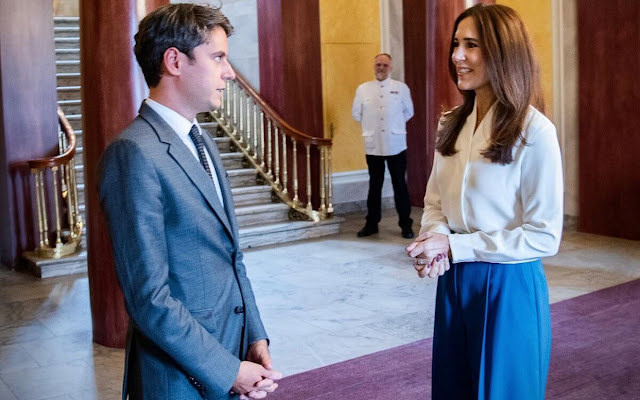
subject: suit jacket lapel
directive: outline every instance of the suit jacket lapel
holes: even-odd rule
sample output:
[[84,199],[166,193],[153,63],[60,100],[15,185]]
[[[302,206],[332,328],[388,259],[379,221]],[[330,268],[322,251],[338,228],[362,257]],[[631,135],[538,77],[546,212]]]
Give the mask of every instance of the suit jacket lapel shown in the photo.
[[[169,125],[156,113],[149,107],[144,102],[140,109],[139,114],[143,118],[153,127],[161,141],[169,145],[168,153],[185,172],[195,186],[197,187],[227,230],[229,235],[233,240],[234,236],[232,228],[226,213],[219,199],[212,181],[204,169],[185,145]],[[227,199],[223,197],[226,204]],[[216,172],[219,167],[216,165]]]
[[204,143],[211,157],[218,179],[225,206],[226,214],[230,222],[235,242],[238,240],[238,229],[233,202],[232,191],[228,180],[226,171],[223,166],[222,160],[216,144],[206,131],[203,135]]

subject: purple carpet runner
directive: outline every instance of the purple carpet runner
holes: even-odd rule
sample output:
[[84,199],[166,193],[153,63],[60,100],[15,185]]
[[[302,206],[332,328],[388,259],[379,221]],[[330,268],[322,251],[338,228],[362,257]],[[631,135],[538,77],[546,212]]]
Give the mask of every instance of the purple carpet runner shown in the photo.
[[[640,280],[629,282],[551,305],[553,337],[552,356],[546,398],[567,400],[598,399],[635,400],[640,399]],[[339,400],[369,399],[374,400],[417,399],[430,399],[431,361],[431,338],[288,377],[281,380],[279,390],[266,398],[273,400]]]

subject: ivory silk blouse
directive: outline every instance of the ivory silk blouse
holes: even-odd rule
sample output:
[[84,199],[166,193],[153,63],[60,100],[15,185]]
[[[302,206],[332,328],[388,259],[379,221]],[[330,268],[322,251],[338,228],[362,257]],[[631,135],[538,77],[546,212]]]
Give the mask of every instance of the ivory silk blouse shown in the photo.
[[500,263],[519,263],[557,254],[561,237],[563,220],[563,184],[561,155],[555,127],[542,113],[531,106],[524,124],[523,135],[527,144],[514,146],[513,154],[514,161],[507,165],[495,164],[480,154],[488,147],[492,126],[492,122],[495,105],[490,108],[474,135],[477,113],[477,103],[468,117],[456,141],[456,154],[445,157],[436,151],[432,170],[425,194],[421,233],[428,231],[448,234],[454,263],[477,261]]

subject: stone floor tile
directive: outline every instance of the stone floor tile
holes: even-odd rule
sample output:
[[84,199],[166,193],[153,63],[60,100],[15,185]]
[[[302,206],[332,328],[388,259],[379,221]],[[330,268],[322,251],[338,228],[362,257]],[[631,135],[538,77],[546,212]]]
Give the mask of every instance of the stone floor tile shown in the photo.
[[34,358],[29,355],[19,344],[11,344],[9,345],[4,345],[0,346],[0,372],[4,372],[21,369],[38,367],[38,364]]

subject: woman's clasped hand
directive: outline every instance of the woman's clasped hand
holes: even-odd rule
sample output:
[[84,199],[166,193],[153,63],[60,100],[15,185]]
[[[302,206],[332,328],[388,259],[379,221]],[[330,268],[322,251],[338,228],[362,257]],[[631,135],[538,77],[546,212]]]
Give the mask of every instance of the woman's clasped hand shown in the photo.
[[418,237],[413,243],[406,248],[407,255],[413,259],[413,264],[420,278],[427,276],[433,278],[437,276],[441,276],[450,269],[449,255],[450,253],[449,240],[447,235],[433,232],[425,232]]

